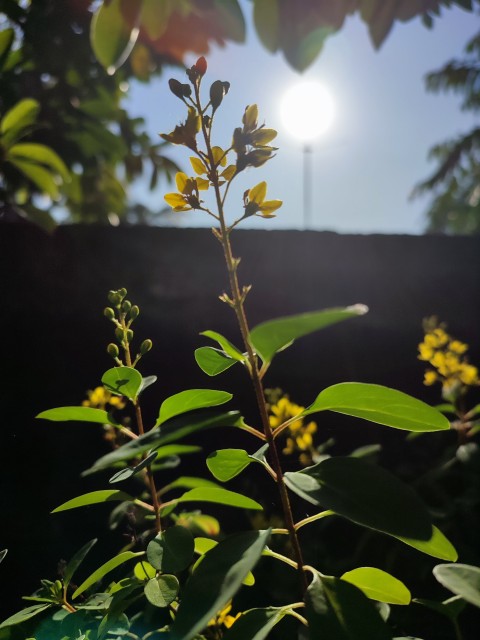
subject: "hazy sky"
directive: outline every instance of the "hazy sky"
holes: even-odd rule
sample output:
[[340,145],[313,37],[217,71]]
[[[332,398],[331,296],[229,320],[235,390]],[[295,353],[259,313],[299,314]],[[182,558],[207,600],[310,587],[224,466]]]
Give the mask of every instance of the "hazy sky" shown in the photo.
[[[239,176],[237,188],[231,190],[228,210],[235,219],[241,215],[242,193],[262,180],[268,181],[268,198],[282,199],[284,204],[273,220],[250,218],[244,226],[275,229],[304,228],[302,146],[284,130],[280,121],[278,105],[285,90],[303,79],[316,79],[329,88],[336,105],[335,121],[330,130],[314,143],[311,228],[346,233],[421,233],[425,225],[424,213],[429,198],[408,200],[414,185],[433,171],[435,165],[427,160],[428,149],[434,144],[468,130],[474,123],[473,115],[460,112],[459,96],[427,93],[424,88],[423,75],[462,53],[466,41],[479,29],[479,17],[458,9],[446,10],[430,31],[417,19],[405,24],[397,23],[379,52],[374,50],[364,24],[357,17],[349,18],[340,32],[329,38],[319,59],[302,75],[293,71],[280,54],[270,55],[259,43],[252,27],[248,25],[246,46],[229,44],[223,49],[215,48],[207,58],[209,67],[205,81],[206,89],[216,79],[231,81],[231,89],[219,111],[215,142],[224,147],[230,143],[232,130],[240,124],[245,105],[258,103],[261,120],[278,131],[278,155],[261,168],[248,170]],[[129,104],[134,114],[145,117],[150,133],[168,132],[184,118],[183,104],[168,91],[167,81],[171,76],[186,82],[181,71],[167,69],[162,78],[149,85],[133,84]],[[174,190],[163,181],[152,195],[141,183],[132,192],[132,196],[155,210],[163,208],[163,193]],[[211,226],[212,219],[198,211],[164,217],[159,223],[183,226]],[[191,174],[187,149],[172,146],[171,155]],[[245,13],[251,12],[250,2],[242,1]]]

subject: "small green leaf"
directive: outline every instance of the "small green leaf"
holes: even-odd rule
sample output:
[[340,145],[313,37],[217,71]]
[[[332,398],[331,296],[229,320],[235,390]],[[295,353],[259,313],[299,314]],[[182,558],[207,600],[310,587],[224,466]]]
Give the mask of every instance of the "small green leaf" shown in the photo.
[[22,159],[43,165],[49,169],[59,174],[63,180],[68,180],[69,176],[69,172],[63,161],[53,149],[42,144],[34,143],[17,143],[9,149],[9,157],[11,157],[22,160]]
[[313,404],[304,411],[303,415],[308,415],[320,411],[327,410],[364,419],[379,424],[399,429],[417,432],[448,430],[450,425],[446,417],[430,406],[402,392],[379,385],[351,382],[334,385],[323,390],[317,397]]
[[194,410],[222,405],[227,402],[234,396],[228,392],[205,389],[191,389],[176,394],[166,399],[161,405],[158,418],[155,426],[158,426],[175,417]]
[[93,572],[76,590],[73,594],[72,599],[75,599],[90,587],[97,583],[106,575],[122,564],[130,560],[144,555],[144,551],[140,552],[125,551],[114,557],[105,563]]
[[59,197],[59,188],[54,175],[51,171],[44,168],[37,164],[25,160],[21,160],[7,156],[7,160],[13,165],[37,186],[40,191],[45,193],[53,200],[57,200]]
[[173,575],[164,574],[157,578],[153,578],[148,581],[144,588],[144,592],[147,599],[152,605],[161,608],[168,607],[175,599],[179,590],[179,580]]
[[134,567],[133,573],[137,579],[143,582],[152,578],[156,577],[157,572],[153,566],[150,563],[143,559],[143,560],[137,563]]
[[258,561],[270,535],[270,530],[264,531],[254,531],[232,535],[221,542],[206,554],[197,569],[188,580],[183,590],[183,596],[170,632],[170,640],[191,640],[206,627],[211,618],[235,595],[249,571],[251,571]]
[[235,477],[253,462],[245,450],[237,449],[227,449],[216,451],[210,454],[207,458],[206,462],[207,466],[214,477],[221,482],[225,482]]
[[202,478],[193,477],[187,476],[181,476],[168,485],[168,489],[180,488],[189,489],[204,487],[218,488],[218,486],[215,482]]
[[55,513],[94,504],[116,501],[134,501],[133,497],[126,493],[118,490],[100,490],[87,493],[70,500],[64,503],[51,512]]
[[190,502],[212,502],[238,508],[253,510],[263,510],[262,505],[252,499],[235,492],[230,491],[222,488],[214,488],[204,487],[193,489],[187,492],[177,499],[177,503]]
[[433,526],[433,531],[429,540],[419,540],[398,536],[393,536],[402,542],[426,554],[439,559],[455,562],[458,558],[458,554],[455,548],[452,544],[436,526]]
[[10,141],[16,137],[25,129],[35,123],[40,109],[40,103],[34,99],[26,98],[18,102],[8,111],[0,122],[0,135],[6,140]]
[[287,472],[284,477],[288,487],[307,501],[333,511],[361,525],[396,536],[401,536],[428,541],[432,535],[432,527],[430,517],[426,508],[412,489],[386,470],[357,458],[347,457],[333,457],[324,460],[313,466],[299,472]]
[[[109,611],[103,618],[98,628],[97,636],[98,640],[106,640],[114,636],[118,637],[123,636],[129,631],[130,623],[126,614],[115,611]],[[85,640],[87,640],[87,636],[85,636]]]
[[434,567],[433,573],[438,582],[443,586],[455,594],[460,596],[465,600],[476,607],[480,607],[480,567],[463,564],[443,564]]
[[278,0],[254,0],[254,10],[253,15],[255,28],[260,39],[263,45],[271,52],[277,51],[279,44],[280,24],[280,12]]
[[0,71],[3,67],[4,62],[8,56],[15,38],[15,32],[13,28],[8,28],[0,31]]
[[345,581],[332,577],[315,575],[307,590],[306,599],[306,615],[309,625],[310,633],[312,638],[325,638],[339,640],[391,640],[392,635],[371,601],[357,588]]
[[132,19],[128,21],[122,10],[122,0],[112,0],[108,3],[102,3],[92,18],[90,36],[92,48],[98,60],[109,74],[113,74],[125,61],[131,52],[138,36],[138,24],[142,3],[138,0],[131,0],[128,12]]
[[205,346],[207,347],[201,347],[195,350],[194,355],[196,361],[201,370],[208,375],[212,377],[217,375],[228,369],[237,363],[236,360],[228,356],[222,351],[215,348]]
[[0,551],[0,564],[3,561],[6,556],[8,552],[8,549],[4,549]]
[[208,330],[201,333],[200,335],[203,335],[217,342],[225,354],[237,361],[242,362],[246,361],[246,356],[221,334],[214,331]]
[[74,574],[83,561],[84,559],[91,549],[96,543],[98,539],[93,539],[87,543],[78,551],[75,554],[70,560],[66,566],[64,572],[64,583],[65,587],[68,587]]
[[110,391],[116,394],[124,396],[134,402],[137,398],[143,383],[143,379],[141,375],[135,368],[121,366],[109,369],[102,377],[102,384]]
[[76,406],[68,406],[66,407],[60,407],[44,411],[37,415],[36,418],[44,419],[57,422],[66,421],[91,422],[92,423],[117,425],[117,424],[106,411],[90,407]]
[[39,605],[34,605],[26,608],[18,612],[0,623],[0,629],[22,623],[30,619],[46,610],[52,606],[51,604],[41,604]]
[[170,420],[159,428],[153,429],[136,439],[132,440],[97,460],[91,469],[83,473],[88,474],[110,466],[118,462],[130,459],[150,450],[155,449],[191,434],[207,428],[230,426],[237,426],[243,423],[243,419],[237,411],[231,411],[220,414],[212,412],[205,413],[201,416],[179,416]]
[[153,567],[163,573],[176,573],[183,570],[191,563],[194,553],[194,540],[192,535],[189,530],[182,526],[173,525],[159,534],[148,544],[147,551],[147,556],[148,560]]
[[465,608],[468,603],[460,596],[454,596],[444,601],[440,602],[424,599],[414,599],[413,602],[419,604],[445,616],[449,619],[455,621]]
[[388,573],[379,569],[370,567],[361,567],[345,573],[340,578],[359,588],[368,598],[384,603],[400,605],[408,605],[411,600],[411,596],[410,592],[402,582]]
[[270,607],[266,608],[258,608],[245,611],[234,623],[224,636],[224,640],[263,640],[268,637],[269,633],[283,618],[288,612],[288,607]]
[[353,317],[364,315],[368,309],[363,305],[355,305],[347,308],[338,308],[306,313],[280,318],[257,325],[250,333],[251,342],[255,350],[265,363],[271,362],[275,354],[289,346],[295,340],[331,325]]
[[109,483],[116,483],[124,481],[137,474],[147,467],[152,464],[157,457],[157,452],[155,451],[148,455],[137,465],[133,467],[129,467],[122,469],[116,473],[110,478]]

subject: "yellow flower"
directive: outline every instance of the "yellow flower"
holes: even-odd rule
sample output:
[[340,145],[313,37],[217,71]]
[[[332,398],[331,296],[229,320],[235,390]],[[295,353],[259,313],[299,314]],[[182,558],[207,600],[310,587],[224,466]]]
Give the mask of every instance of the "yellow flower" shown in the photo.
[[176,126],[173,132],[166,134],[159,134],[163,139],[174,144],[181,144],[195,151],[197,150],[196,137],[201,128],[201,118],[194,107],[189,107],[187,119],[184,123]]
[[178,212],[201,208],[201,201],[199,195],[199,190],[207,190],[209,186],[208,180],[198,177],[189,177],[183,172],[176,173],[176,183],[179,193],[169,193],[164,196],[165,201],[172,207],[174,211]]
[[249,166],[259,167],[272,157],[272,155],[276,148],[267,145],[276,137],[277,133],[274,129],[266,129],[264,125],[258,126],[258,109],[257,105],[250,105],[246,109],[242,119],[243,127],[234,129],[232,146],[237,155],[236,171],[239,172]]
[[99,386],[92,390],[87,390],[87,399],[82,402],[82,406],[102,409],[105,410],[111,407],[122,409],[125,407],[125,402],[122,397],[114,395],[103,386]]
[[434,384],[438,379],[438,376],[436,372],[432,370],[426,370],[424,374],[424,385],[426,386],[430,386]]
[[209,621],[208,626],[218,626],[216,627],[225,626],[226,628],[230,628],[238,617],[241,615],[241,612],[235,616],[229,615],[232,608],[232,601],[230,600],[220,612],[216,614],[216,616]]
[[287,435],[283,453],[287,455],[291,455],[301,451],[300,460],[305,465],[310,464],[312,460],[312,456],[315,452],[313,441],[313,435],[317,430],[317,424],[311,421],[305,425],[304,418],[300,417],[305,408],[290,401],[289,397],[285,395],[278,399],[276,403],[270,406],[269,422],[272,429],[279,427],[287,421],[298,416],[298,419],[290,423],[287,428]]
[[275,217],[273,212],[282,206],[283,202],[280,200],[265,200],[267,188],[267,182],[263,181],[245,193],[244,198],[244,202],[245,212],[244,217],[248,217],[252,215],[258,215],[265,218]]

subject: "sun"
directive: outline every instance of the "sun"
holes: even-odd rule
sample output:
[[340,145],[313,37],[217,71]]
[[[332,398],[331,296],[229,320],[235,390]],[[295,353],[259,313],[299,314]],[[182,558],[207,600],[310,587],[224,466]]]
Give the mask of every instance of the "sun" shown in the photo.
[[335,113],[335,105],[330,93],[323,85],[315,81],[306,81],[289,88],[282,98],[280,105],[280,117],[287,131],[301,142],[308,143],[326,132],[333,122]]

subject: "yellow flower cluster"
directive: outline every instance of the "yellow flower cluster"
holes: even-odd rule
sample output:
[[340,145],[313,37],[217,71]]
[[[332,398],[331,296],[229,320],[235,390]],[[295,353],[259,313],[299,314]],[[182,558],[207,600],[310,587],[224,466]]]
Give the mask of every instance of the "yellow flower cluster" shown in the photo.
[[448,334],[444,325],[438,325],[435,319],[431,319],[426,322],[425,339],[418,345],[419,359],[428,363],[434,368],[425,370],[424,384],[430,386],[437,382],[442,384],[444,394],[449,395],[460,392],[463,387],[480,385],[479,370],[469,363],[465,355],[468,349],[468,345],[452,337]]
[[315,453],[315,449],[313,443],[313,436],[317,430],[317,424],[310,420],[307,424],[301,416],[305,408],[290,401],[288,395],[282,395],[276,402],[270,406],[270,411],[269,420],[271,428],[274,430],[279,427],[287,421],[299,415],[298,419],[294,420],[288,425],[287,430],[286,444],[283,450],[283,454],[290,455],[300,452],[300,462],[306,465],[310,464]]
[[220,612],[213,618],[209,621],[208,626],[212,626],[219,627],[223,626],[229,629],[241,614],[240,612],[235,616],[229,615],[232,608],[232,601],[230,600]]
[[107,410],[111,408],[123,409],[125,406],[125,402],[123,398],[113,394],[102,386],[99,386],[92,390],[87,390],[87,399],[82,402],[82,406]]

